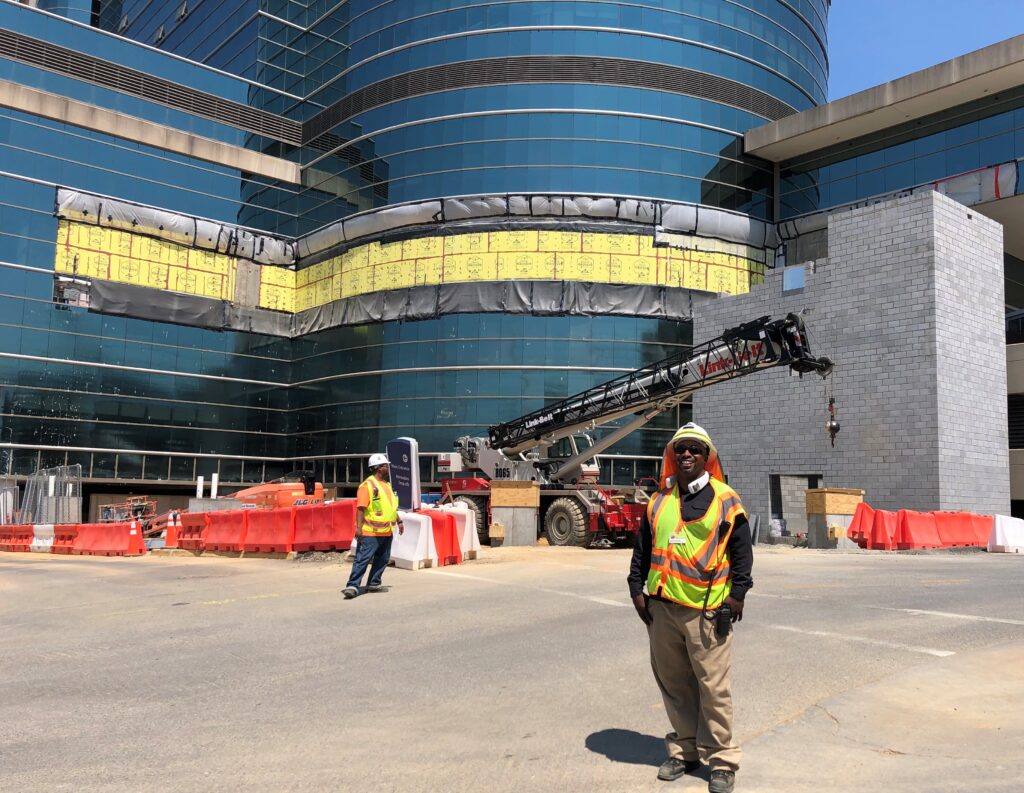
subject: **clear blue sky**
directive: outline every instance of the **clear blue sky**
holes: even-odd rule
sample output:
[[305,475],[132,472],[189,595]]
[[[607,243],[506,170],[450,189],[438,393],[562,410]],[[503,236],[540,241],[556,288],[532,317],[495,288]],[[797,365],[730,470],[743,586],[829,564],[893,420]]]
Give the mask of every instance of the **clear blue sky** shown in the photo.
[[829,22],[830,75],[829,98],[836,99],[880,84],[1005,39],[1024,33],[1024,0],[833,0]]

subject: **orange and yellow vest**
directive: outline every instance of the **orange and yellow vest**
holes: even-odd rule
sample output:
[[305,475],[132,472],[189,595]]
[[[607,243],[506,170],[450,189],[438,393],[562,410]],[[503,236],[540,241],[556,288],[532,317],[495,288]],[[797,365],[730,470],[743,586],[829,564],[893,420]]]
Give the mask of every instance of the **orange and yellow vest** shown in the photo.
[[731,582],[728,543],[737,518],[745,513],[738,496],[729,486],[712,477],[709,482],[714,491],[714,498],[706,513],[695,521],[684,521],[681,516],[679,488],[675,485],[661,491],[649,502],[647,514],[653,538],[651,564],[647,582],[648,593],[696,609],[702,609],[710,586],[707,609],[717,608],[731,592]]
[[369,496],[369,504],[365,509],[363,523],[363,533],[376,536],[391,536],[398,517],[398,504],[397,499],[389,483],[378,480],[375,476],[371,475],[361,484],[360,489],[366,488]]

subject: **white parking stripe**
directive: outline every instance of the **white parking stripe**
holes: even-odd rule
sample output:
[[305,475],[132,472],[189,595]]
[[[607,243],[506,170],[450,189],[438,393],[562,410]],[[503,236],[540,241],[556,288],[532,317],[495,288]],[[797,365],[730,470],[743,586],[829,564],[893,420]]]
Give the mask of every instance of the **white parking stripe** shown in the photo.
[[[940,611],[919,609],[880,606],[867,604],[850,604],[858,607],[875,610],[937,617],[960,620],[997,623],[1019,626],[1024,626],[1024,620]],[[786,595],[770,593],[760,593],[751,591],[747,597],[752,597],[785,600],[810,601],[821,600],[817,597],[796,595]]]
[[800,634],[848,641],[925,654],[937,657],[945,657],[952,656],[956,652],[892,642],[864,637],[848,635],[825,631],[809,630],[791,626],[759,623],[759,625],[770,629],[791,632]]
[[865,605],[865,607],[870,609],[894,612],[901,612],[911,614],[934,616],[952,619],[1005,624],[1019,626],[1024,626],[1024,620],[1018,620],[1006,618],[946,612],[927,610]]

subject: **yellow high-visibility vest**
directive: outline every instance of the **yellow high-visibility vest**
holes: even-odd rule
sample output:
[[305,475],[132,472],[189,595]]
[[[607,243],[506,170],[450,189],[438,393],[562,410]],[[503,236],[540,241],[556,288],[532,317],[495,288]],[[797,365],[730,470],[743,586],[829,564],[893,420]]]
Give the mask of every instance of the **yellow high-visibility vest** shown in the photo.
[[[678,485],[662,490],[649,503],[647,513],[653,540],[651,563],[647,584],[648,593],[696,609],[703,608],[709,585],[708,609],[717,608],[731,592],[731,581],[728,542],[737,518],[746,514],[738,496],[729,486],[712,477],[709,482],[714,490],[714,498],[706,513],[699,520],[682,521]],[[725,522],[720,533],[717,528]]]
[[387,536],[393,534],[393,529],[398,517],[398,504],[397,499],[389,483],[378,480],[375,476],[371,475],[362,484],[360,488],[367,488],[370,496],[369,503],[365,509],[363,521],[363,533],[378,536]]

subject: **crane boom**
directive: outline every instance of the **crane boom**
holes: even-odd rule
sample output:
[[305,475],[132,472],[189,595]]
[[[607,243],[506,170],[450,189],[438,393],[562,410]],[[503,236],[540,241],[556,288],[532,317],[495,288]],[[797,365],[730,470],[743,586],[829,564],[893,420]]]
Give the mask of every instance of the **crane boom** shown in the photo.
[[[676,354],[598,386],[515,419],[489,428],[489,446],[509,457],[540,447],[547,447],[561,439],[587,428],[596,427],[627,415],[640,414],[626,425],[633,431],[660,413],[679,404],[699,389],[760,370],[785,365],[797,373],[815,372],[825,377],[834,366],[828,358],[811,356],[802,319],[793,313],[783,319],[773,320],[766,316],[726,331],[720,336],[683,353]],[[622,433],[616,431],[599,444],[566,461],[557,472],[564,476],[620,438]]]

